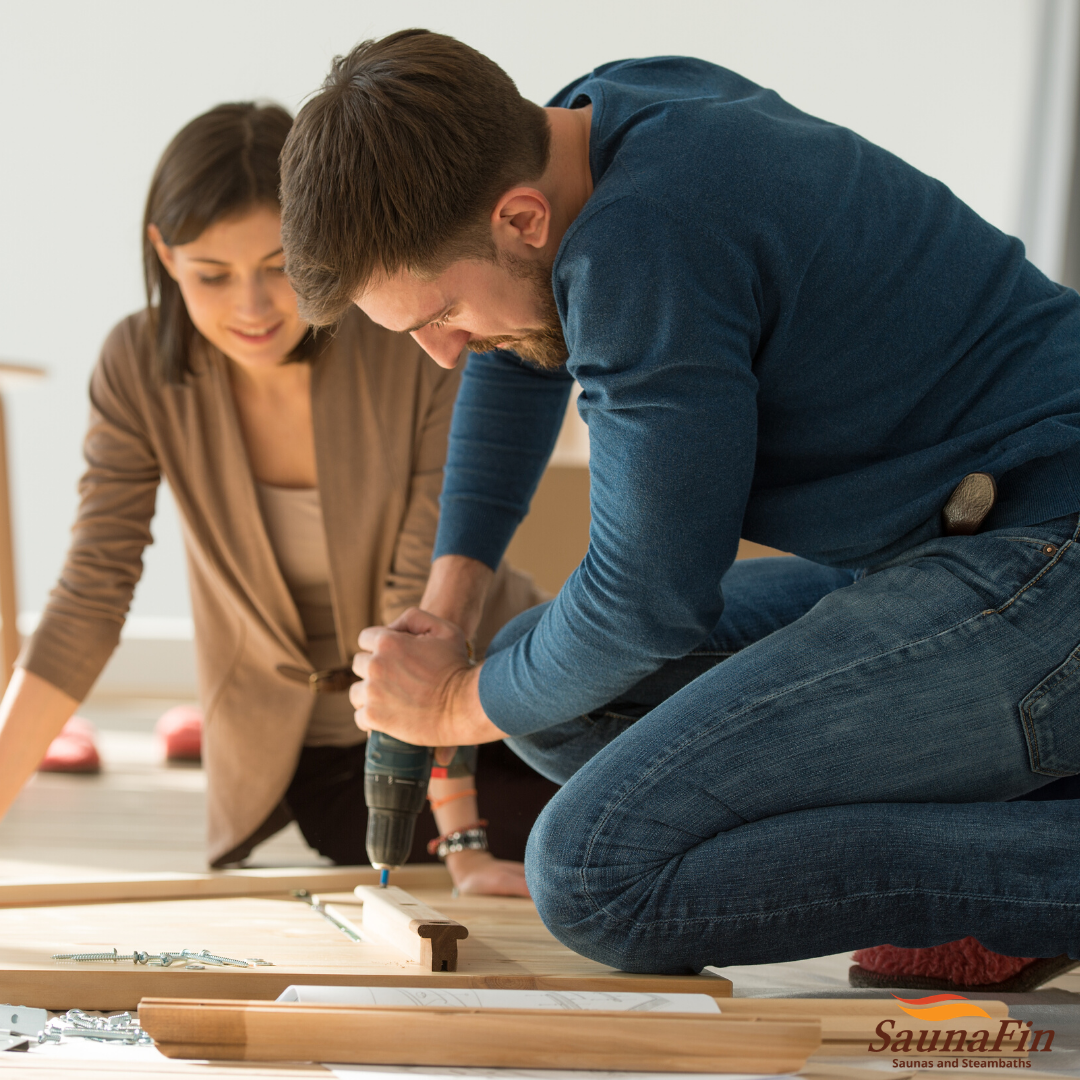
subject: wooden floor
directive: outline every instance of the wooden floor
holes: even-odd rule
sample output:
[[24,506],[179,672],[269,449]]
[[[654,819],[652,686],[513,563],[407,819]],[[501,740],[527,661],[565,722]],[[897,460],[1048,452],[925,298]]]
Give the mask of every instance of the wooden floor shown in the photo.
[[[152,728],[157,718],[174,700],[91,699],[79,711],[98,726],[103,769],[97,776],[37,773],[0,824],[0,878],[23,877],[65,880],[114,870],[195,872],[205,870],[205,775],[197,765],[166,766]],[[327,861],[309,848],[293,824],[256,850],[248,864],[263,866],[327,865]]]

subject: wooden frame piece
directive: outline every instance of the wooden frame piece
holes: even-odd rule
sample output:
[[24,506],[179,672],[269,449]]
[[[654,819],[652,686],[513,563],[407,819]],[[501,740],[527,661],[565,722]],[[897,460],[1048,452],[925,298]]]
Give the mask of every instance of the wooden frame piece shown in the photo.
[[729,1072],[796,1073],[821,1043],[821,1022],[812,1018],[768,1019],[707,1014],[535,1009],[502,1009],[334,1005],[146,998],[139,1005],[140,1022],[166,1057],[193,1059],[279,1061],[315,1060],[378,1065],[609,1070],[694,1073]]
[[[358,885],[353,892],[363,903],[361,931],[364,936],[374,937],[395,947],[430,972],[456,972],[458,963],[458,941],[468,937],[469,931],[463,924],[447,917],[396,886],[377,887]],[[331,907],[330,914],[346,922],[346,917]]]
[[[11,881],[0,883],[0,908],[90,904],[278,895],[301,889],[311,892],[348,891],[361,884],[377,884],[380,872],[368,866],[347,867],[341,866],[231,870],[185,874],[120,875],[98,880],[54,881]],[[405,885],[415,888],[450,888],[451,881],[443,865],[428,864],[402,868],[394,873]]]
[[[645,993],[705,993],[725,1000],[733,993],[730,981],[718,976],[629,974],[578,956],[551,936],[528,899],[508,897],[450,897],[448,880],[438,887],[416,891],[415,897],[469,928],[469,938],[458,943],[457,971],[428,970],[379,938],[351,939],[310,905],[288,895],[207,897],[140,902],[0,908],[0,978],[6,998],[24,1005],[61,1011],[74,1007],[107,1011],[133,1010],[143,997],[273,1000],[290,984],[551,990],[634,991]],[[187,969],[179,964],[166,969],[127,963],[65,963],[52,960],[53,953],[106,952],[115,947],[124,955],[136,950],[203,948],[222,956],[260,957],[273,963],[273,967]],[[338,909],[362,931],[363,905],[351,891],[321,897],[325,906]]]

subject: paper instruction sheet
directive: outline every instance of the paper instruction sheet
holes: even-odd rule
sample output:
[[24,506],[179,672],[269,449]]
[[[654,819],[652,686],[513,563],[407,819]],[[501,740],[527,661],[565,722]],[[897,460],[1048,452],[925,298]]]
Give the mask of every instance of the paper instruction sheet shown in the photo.
[[[501,1008],[713,1013],[721,1011],[716,999],[706,994],[674,994],[545,990],[512,990],[408,987],[360,987],[291,985],[276,999],[283,1002],[433,1007]],[[500,1070],[492,1075],[503,1075]]]

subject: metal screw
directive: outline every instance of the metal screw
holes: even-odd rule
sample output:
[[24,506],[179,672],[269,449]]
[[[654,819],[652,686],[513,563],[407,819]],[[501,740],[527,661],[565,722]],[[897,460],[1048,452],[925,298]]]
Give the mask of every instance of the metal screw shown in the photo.
[[60,961],[89,962],[98,962],[124,960],[132,959],[132,956],[120,956],[115,948],[109,953],[58,954],[53,954],[52,959]]
[[187,949],[176,951],[165,951],[155,954],[137,950],[130,954],[119,954],[115,948],[109,953],[101,953],[53,954],[52,960],[69,962],[109,962],[130,961],[134,964],[165,967],[185,962],[188,969],[199,970],[206,964],[217,966],[231,966],[245,968],[255,966],[274,966],[271,962],[258,958],[238,959],[212,954],[206,948],[197,952]]
[[193,959],[206,962],[220,966],[228,966],[247,967],[252,966],[245,960],[240,960],[211,954],[208,950],[204,949],[196,954],[191,954]]

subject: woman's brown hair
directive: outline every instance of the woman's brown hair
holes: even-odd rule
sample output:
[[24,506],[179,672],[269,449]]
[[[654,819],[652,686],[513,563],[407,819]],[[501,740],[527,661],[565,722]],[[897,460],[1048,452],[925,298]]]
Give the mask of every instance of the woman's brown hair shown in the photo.
[[[279,105],[242,102],[219,105],[188,123],[172,140],[159,161],[150,186],[143,222],[143,255],[146,296],[156,340],[158,373],[165,382],[180,383],[191,372],[190,351],[198,336],[176,282],[170,277],[148,237],[148,225],[155,224],[167,246],[190,243],[212,224],[263,205],[278,207],[280,180],[279,156],[293,122],[289,113]],[[307,359],[313,348],[312,332],[307,333],[289,359]]]

